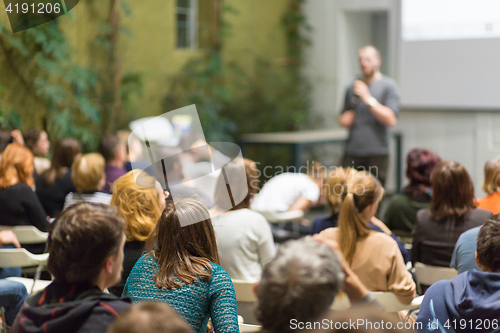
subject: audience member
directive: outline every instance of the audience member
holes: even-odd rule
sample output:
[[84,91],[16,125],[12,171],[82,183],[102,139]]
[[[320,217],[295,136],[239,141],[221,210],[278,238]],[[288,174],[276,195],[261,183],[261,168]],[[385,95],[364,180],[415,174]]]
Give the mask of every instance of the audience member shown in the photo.
[[48,169],[50,168],[50,161],[46,157],[49,152],[50,144],[47,133],[43,130],[39,129],[29,129],[25,131],[23,136],[26,147],[28,147],[33,154],[34,155],[35,171],[37,175],[40,175]]
[[298,173],[292,173],[288,172],[279,174],[267,181],[255,198],[252,204],[252,209],[259,211],[267,211],[282,212],[300,210],[306,212],[320,199],[320,191],[325,173],[314,168],[310,168],[308,174]]
[[12,325],[17,315],[28,296],[26,288],[22,283],[14,281],[4,279],[0,279],[0,307],[3,307],[5,310],[5,317],[1,319],[6,321],[7,325]]
[[[235,292],[229,275],[220,267],[214,231],[210,219],[205,219],[209,214],[205,206],[195,199],[185,199],[176,202],[175,207],[171,204],[167,206],[154,229],[147,242],[148,253],[144,255],[138,260],[128,278],[123,293],[122,297],[131,297],[134,303],[145,301],[161,301],[169,304],[190,324],[194,332],[204,332],[211,317],[215,332],[239,332]],[[184,221],[188,220],[193,223],[181,227],[180,220]]]
[[486,192],[487,196],[481,199],[477,200],[477,207],[480,208],[491,211],[494,214],[500,214],[500,156],[487,162],[484,167],[484,179],[482,188],[484,192]]
[[[340,167],[330,171],[326,183],[323,187],[323,193],[326,197],[327,202],[332,211],[331,216],[317,216],[313,223],[311,235],[312,234],[320,233],[324,229],[337,227],[338,217],[344,195],[342,194],[348,192],[349,185],[352,180],[358,173],[354,168],[342,168]],[[373,217],[369,224],[370,229],[375,231],[387,233],[389,235],[397,242],[405,263],[410,261],[410,253],[405,247],[404,243],[389,229],[385,226],[383,222]]]
[[82,202],[109,204],[111,200],[111,194],[101,192],[105,184],[105,175],[104,171],[105,163],[104,159],[99,153],[90,153],[76,158],[71,168],[71,179],[76,188],[77,192],[71,192],[65,197],[64,208],[65,209],[74,204]]
[[264,266],[261,281],[257,283],[254,288],[258,301],[256,315],[263,328],[263,332],[282,333],[295,331],[297,323],[316,320],[330,311],[330,307],[341,290],[345,292],[353,305],[368,304],[380,307],[377,301],[369,294],[368,290],[345,262],[338,250],[338,246],[335,242],[317,235],[313,238],[307,237],[297,240],[288,241],[279,248],[276,257]]
[[12,329],[12,333],[31,332],[86,332],[93,333],[106,332],[107,328],[114,322],[121,312],[130,306],[129,302],[105,293],[105,289],[117,283],[121,277],[120,272],[123,259],[123,249],[125,241],[124,228],[125,222],[113,207],[101,204],[82,203],[73,206],[62,212],[55,222],[48,239],[49,256],[47,266],[55,280],[44,290],[29,298],[19,313]]
[[323,318],[319,321],[313,322],[311,326],[315,324],[317,326],[301,331],[303,333],[414,333],[412,322],[402,323],[389,313],[382,311],[378,308],[371,306],[359,306],[342,311],[331,312],[330,315]]
[[407,233],[408,237],[412,231],[417,219],[417,213],[420,209],[424,209],[429,207],[432,196],[432,189],[430,180],[430,176],[433,169],[440,160],[438,155],[425,149],[415,148],[410,151],[407,156],[407,167],[406,174],[410,184],[403,189],[403,193],[394,195],[389,202],[384,214],[383,220],[389,229],[396,231]]
[[460,274],[450,280],[443,280],[435,283],[427,290],[418,315],[417,322],[423,326],[422,332],[498,332],[498,321],[500,309],[500,219],[492,218],[485,222],[478,233],[477,242],[476,262],[480,270],[474,270]]
[[2,153],[9,144],[13,143],[13,138],[10,132],[6,130],[0,129],[0,154]]
[[73,162],[81,153],[81,149],[80,145],[76,139],[68,137],[56,143],[54,148],[51,163],[51,167],[36,179],[36,192],[45,210],[49,216],[55,218],[59,212],[63,209],[66,195],[71,192],[77,192],[71,178],[71,169]]
[[43,231],[47,231],[49,226],[46,214],[38,198],[32,188],[35,184],[32,176],[34,167],[33,160],[33,155],[27,148],[16,143],[13,143],[8,145],[2,154],[2,158],[0,162],[0,225],[14,226],[21,225],[32,225]]
[[366,171],[362,171],[352,178],[352,182],[347,190],[345,198],[342,203],[339,216],[338,227],[324,230],[319,234],[338,242],[341,250],[352,270],[356,273],[367,288],[372,291],[392,291],[402,303],[409,304],[415,296],[416,286],[411,275],[406,269],[404,261],[396,241],[383,232],[374,232],[368,225],[374,216],[384,193],[384,189],[376,178]]
[[[2,230],[0,233],[0,248],[20,248],[21,246],[16,236],[12,230]],[[21,267],[4,267],[0,269],[0,280],[8,277],[21,277],[22,273]]]
[[[457,269],[458,274],[475,269],[479,269],[476,263],[475,257],[477,236],[481,227],[479,226],[468,230],[461,234],[454,248],[450,264],[450,267]],[[500,217],[500,215],[495,215],[489,218],[492,219],[496,219]]]
[[466,169],[460,163],[448,161],[441,161],[434,169],[431,175],[431,183],[433,191],[430,208],[421,210],[417,213],[417,220],[413,232],[413,243],[411,253],[412,263],[419,262],[429,265],[449,267],[454,247],[460,235],[465,231],[482,224],[493,214],[489,211],[476,208],[474,201],[474,185]]
[[122,130],[117,132],[117,135],[120,141],[125,145],[126,149],[126,160],[124,166],[127,173],[133,169],[141,169],[143,170],[149,166],[147,162],[143,160],[143,148],[140,140],[133,134],[129,131]]
[[[258,189],[258,172],[255,162],[247,159],[243,159],[246,177],[245,187],[239,187],[240,183],[234,181],[231,187],[226,183],[225,179],[236,179],[239,175],[239,165],[228,165],[224,167],[225,175],[221,174],[218,179],[215,192],[215,204],[220,206],[214,210],[219,215],[211,218],[215,232],[221,265],[233,279],[251,281],[259,281],[263,265],[274,257],[276,251],[270,226],[266,219],[260,214],[249,209],[252,199]],[[221,211],[219,207],[226,207],[225,203],[228,199],[228,192],[234,198],[245,198],[228,212]]]
[[142,255],[145,249],[145,242],[153,230],[165,207],[165,194],[159,183],[152,177],[137,170],[132,170],[115,181],[113,185],[113,195],[111,201],[111,205],[116,206],[120,215],[125,219],[126,223],[125,231],[127,240],[125,244],[122,277],[121,282],[110,288],[111,292],[118,296],[122,295],[124,285],[133,267],[137,261]]
[[124,165],[126,161],[126,145],[122,143],[116,135],[109,134],[103,137],[99,145],[98,151],[104,158],[106,163],[105,168],[106,181],[105,183],[104,192],[111,193],[111,187],[114,181],[125,174],[126,172],[124,168]]
[[107,333],[192,333],[190,326],[169,306],[163,303],[155,302],[144,302],[133,306],[124,312],[120,318],[110,327]]

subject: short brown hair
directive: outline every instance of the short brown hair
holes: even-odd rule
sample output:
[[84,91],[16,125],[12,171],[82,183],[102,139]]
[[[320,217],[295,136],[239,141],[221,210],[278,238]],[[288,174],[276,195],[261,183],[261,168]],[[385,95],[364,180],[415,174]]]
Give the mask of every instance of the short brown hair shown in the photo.
[[25,144],[25,146],[31,150],[33,153],[34,148],[39,140],[41,135],[44,131],[41,129],[32,128],[27,130],[23,133],[23,137]]
[[482,189],[489,195],[490,195],[496,192],[500,192],[500,156],[487,162],[484,167],[484,179]]
[[[236,192],[244,193],[245,188],[237,188],[239,183],[240,182],[233,182],[231,187],[226,182],[224,178],[233,179],[239,175],[238,171],[239,167],[232,164],[228,164],[223,168],[216,185],[214,199],[216,205],[221,203],[224,207],[225,205],[223,204],[229,192],[234,196]],[[236,210],[245,208],[249,208],[252,199],[258,190],[259,183],[257,166],[254,161],[243,158],[243,162],[246,176],[246,184],[248,191],[246,197],[240,202],[235,204],[235,206],[230,210]]]
[[123,143],[122,143],[117,135],[109,134],[103,137],[99,144],[99,148],[98,149],[99,153],[103,156],[106,162],[107,163],[114,160],[117,152],[120,147]]
[[171,307],[164,303],[156,302],[142,302],[131,307],[121,314],[121,315],[109,329],[106,333],[155,333],[159,332],[168,333],[191,333],[192,331],[190,327]]
[[[183,199],[176,200],[175,205],[172,203],[168,204],[161,216],[155,228],[148,239],[146,248],[159,264],[159,270],[153,277],[155,283],[158,288],[174,289],[197,282],[200,278],[207,281],[211,278],[212,272],[210,263],[219,264],[219,259],[215,234],[206,205],[192,198]],[[192,224],[182,226],[180,220],[192,220]]]
[[489,218],[480,229],[477,238],[477,258],[480,264],[484,266],[493,272],[500,272],[500,213]]
[[56,280],[61,282],[78,284],[85,283],[94,283],[98,277],[100,272],[108,257],[118,253],[124,234],[125,220],[119,216],[115,207],[103,204],[81,203],[74,205],[63,211],[59,217],[54,221],[48,236],[48,246],[49,258],[47,264],[49,270]]
[[79,192],[86,192],[95,191],[99,190],[99,184],[105,175],[105,163],[104,159],[100,154],[96,153],[90,153],[77,158],[74,162],[72,166],[72,171],[71,178],[75,186]]
[[430,208],[431,216],[437,220],[443,220],[449,217],[460,218],[476,207],[474,200],[474,185],[466,169],[459,163],[451,161],[441,161],[433,170],[431,176],[431,184],[433,192]]

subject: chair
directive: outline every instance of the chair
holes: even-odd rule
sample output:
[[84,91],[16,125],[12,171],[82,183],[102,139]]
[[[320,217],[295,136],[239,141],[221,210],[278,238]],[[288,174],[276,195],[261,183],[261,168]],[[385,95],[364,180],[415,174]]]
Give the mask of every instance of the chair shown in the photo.
[[45,243],[48,237],[48,233],[40,231],[40,230],[33,226],[0,226],[0,231],[5,230],[10,230],[14,233],[21,244],[36,244]]
[[419,262],[416,262],[414,266],[414,271],[417,282],[418,291],[421,295],[421,285],[429,286],[438,281],[442,280],[446,280],[454,278],[458,273],[456,269],[448,267],[443,267],[427,265]]
[[261,326],[257,325],[241,324],[239,324],[239,329],[240,333],[255,332],[260,332],[261,330]]
[[[419,309],[423,299],[423,296],[419,296],[413,299],[411,303],[407,305],[400,302],[396,295],[392,292],[370,292],[371,295],[384,307],[387,312],[397,312],[403,310],[414,310]],[[337,296],[331,306],[331,309],[336,310],[344,310],[349,308],[351,304],[346,294],[342,294]]]
[[16,248],[12,249],[0,249],[0,268],[5,267],[25,267],[38,266],[34,279],[27,278],[11,277],[6,279],[23,283],[28,291],[33,294],[43,289],[51,283],[50,281],[39,280],[40,274],[43,267],[47,261],[48,257],[48,253],[36,255],[31,253],[23,248]]
[[253,302],[251,303],[257,302],[257,298],[254,292],[253,293],[254,284],[256,283],[240,280],[232,280],[234,288],[236,294],[236,298],[238,302]]

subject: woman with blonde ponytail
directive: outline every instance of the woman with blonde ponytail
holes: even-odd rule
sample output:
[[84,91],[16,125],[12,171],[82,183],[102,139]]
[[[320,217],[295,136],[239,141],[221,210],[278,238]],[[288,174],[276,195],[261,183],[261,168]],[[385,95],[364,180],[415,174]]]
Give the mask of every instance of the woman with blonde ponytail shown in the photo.
[[402,303],[409,304],[415,296],[416,286],[411,275],[406,269],[404,261],[396,241],[388,235],[382,232],[375,232],[370,226],[384,193],[384,189],[376,178],[370,174],[363,171],[350,178],[348,184],[345,188],[347,192],[340,208],[338,223],[338,227],[324,230],[321,234],[338,242],[341,250],[350,266],[369,290],[374,291],[393,291]]

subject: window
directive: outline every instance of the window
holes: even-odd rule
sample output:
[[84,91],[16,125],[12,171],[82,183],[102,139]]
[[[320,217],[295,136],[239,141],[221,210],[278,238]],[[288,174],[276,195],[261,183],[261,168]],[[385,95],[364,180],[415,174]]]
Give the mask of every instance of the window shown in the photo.
[[198,6],[198,0],[176,0],[176,12],[177,44],[176,44],[178,48],[197,48],[198,46],[197,36]]

